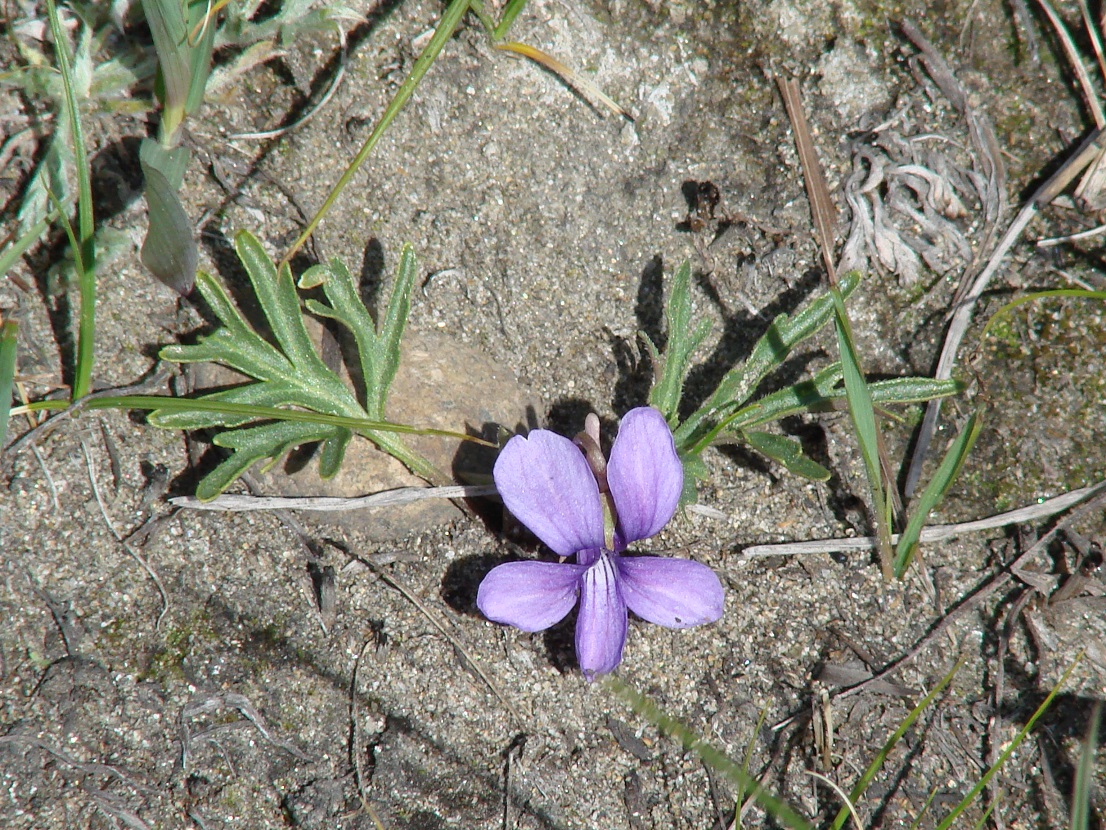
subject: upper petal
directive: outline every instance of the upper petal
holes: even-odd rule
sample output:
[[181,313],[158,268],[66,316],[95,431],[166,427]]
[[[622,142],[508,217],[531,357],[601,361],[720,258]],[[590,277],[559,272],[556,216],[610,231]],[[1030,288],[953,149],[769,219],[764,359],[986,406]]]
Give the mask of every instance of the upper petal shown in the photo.
[[575,604],[581,575],[587,569],[581,565],[546,562],[521,561],[505,563],[494,568],[485,576],[478,589],[477,604],[483,614],[491,620],[507,624],[528,632],[544,630],[563,619]]
[[620,663],[627,633],[627,610],[621,594],[618,577],[609,555],[603,555],[596,563],[587,569],[582,578],[579,612],[576,629],[576,648],[578,661],[586,678],[590,681],[597,675],[610,672]]
[[723,614],[724,592],[717,575],[707,566],[691,560],[654,557],[618,557],[617,565],[621,578],[621,590],[624,601],[633,612],[647,621],[673,628],[685,628],[718,620]]
[[647,406],[631,410],[625,415],[612,448],[607,469],[607,478],[618,519],[616,547],[620,549],[633,542],[653,536],[671,519],[678,505],[683,486],[683,468],[677,454],[671,431],[660,412]]
[[493,470],[495,484],[507,508],[546,545],[562,557],[587,548],[603,547],[604,536],[602,509],[597,484],[582,453],[569,439],[546,430],[533,430],[527,437],[513,436],[499,454]]

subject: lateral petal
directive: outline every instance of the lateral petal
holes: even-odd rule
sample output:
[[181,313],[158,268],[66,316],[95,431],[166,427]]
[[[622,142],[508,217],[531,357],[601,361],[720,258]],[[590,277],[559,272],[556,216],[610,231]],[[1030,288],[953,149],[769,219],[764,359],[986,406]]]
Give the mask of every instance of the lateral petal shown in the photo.
[[603,555],[596,563],[587,569],[582,578],[579,612],[576,629],[576,649],[578,661],[586,678],[590,681],[597,675],[610,672],[620,663],[627,633],[627,610],[620,591],[617,573],[608,555]]
[[569,439],[547,430],[533,430],[527,437],[513,436],[500,453],[493,468],[493,478],[504,503],[514,516],[559,556],[569,556],[583,549],[602,547],[604,539],[602,510],[597,483],[582,453]]
[[631,543],[653,536],[671,519],[678,505],[683,486],[683,468],[677,454],[671,431],[660,412],[647,406],[631,410],[623,417],[618,434],[612,447],[607,470],[608,483],[617,514],[616,548],[620,550]]
[[720,581],[715,573],[705,565],[691,560],[654,557],[619,557],[617,562],[623,599],[629,608],[638,616],[650,622],[672,628],[686,628],[715,621],[721,618],[724,608],[724,592]]
[[541,631],[561,621],[575,605],[581,577],[586,568],[580,565],[529,561],[505,563],[494,568],[485,576],[478,589],[477,606],[488,619],[513,626],[527,632]]

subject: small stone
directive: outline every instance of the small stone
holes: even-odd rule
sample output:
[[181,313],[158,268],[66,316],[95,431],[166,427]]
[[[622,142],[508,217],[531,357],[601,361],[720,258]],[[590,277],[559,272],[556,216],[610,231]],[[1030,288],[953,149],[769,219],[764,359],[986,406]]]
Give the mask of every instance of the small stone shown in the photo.
[[[510,368],[493,363],[481,352],[442,333],[406,331],[400,366],[388,397],[387,412],[389,420],[400,424],[472,434],[494,441],[499,424],[514,432],[544,411],[538,399],[521,388]],[[354,497],[407,486],[426,486],[426,482],[409,472],[402,464],[358,435],[349,444],[340,470],[331,480],[320,479],[316,458],[305,461],[295,451],[266,473],[252,472],[268,495]],[[363,533],[375,541],[388,541],[456,519],[461,513],[450,501],[427,499],[399,507],[311,513],[312,519]],[[404,435],[404,441],[459,484],[490,481],[494,450],[445,437]],[[223,367],[203,363],[197,372],[198,389],[230,385],[243,379],[239,374]],[[315,342],[322,340],[322,326],[308,318],[308,328]],[[339,373],[348,383],[348,374],[342,366]],[[337,351],[325,347],[323,355]]]

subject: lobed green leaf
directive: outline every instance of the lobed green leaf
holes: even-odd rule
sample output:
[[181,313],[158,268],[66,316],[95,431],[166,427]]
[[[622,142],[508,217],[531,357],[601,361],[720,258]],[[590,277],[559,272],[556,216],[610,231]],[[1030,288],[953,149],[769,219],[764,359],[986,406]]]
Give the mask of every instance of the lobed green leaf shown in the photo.
[[387,393],[399,367],[401,340],[410,310],[410,299],[417,268],[413,250],[409,244],[403,248],[395,282],[392,289],[386,314],[379,328],[373,357],[374,367],[373,387],[369,392],[368,411],[383,416]]
[[646,342],[655,366],[660,366],[660,376],[655,378],[649,397],[649,403],[663,414],[671,426],[676,423],[683,386],[690,368],[691,357],[711,329],[708,320],[702,320],[692,329],[691,322],[690,280],[691,272],[691,262],[685,261],[675,273],[665,310],[667,343],[663,357],[659,356],[655,345],[646,337]]
[[202,500],[209,500],[216,497],[256,462],[265,460],[267,470],[288,451],[302,444],[328,439],[336,435],[340,428],[331,426],[293,421],[280,421],[257,426],[237,429],[221,433],[214,438],[215,445],[234,450],[231,454],[200,482],[196,495]]
[[[673,432],[678,446],[684,448],[699,444],[703,433],[742,404],[770,372],[781,364],[796,345],[815,333],[830,320],[834,312],[834,299],[832,294],[826,294],[816,299],[793,315],[780,314],[755,345],[748,359],[741,365],[730,370],[704,404]],[[850,272],[839,279],[840,295],[846,299],[859,284],[860,278],[859,272]]]
[[830,477],[830,471],[804,454],[801,444],[796,440],[776,434],[757,431],[744,432],[744,437],[751,447],[781,464],[792,473],[813,481],[827,481]]

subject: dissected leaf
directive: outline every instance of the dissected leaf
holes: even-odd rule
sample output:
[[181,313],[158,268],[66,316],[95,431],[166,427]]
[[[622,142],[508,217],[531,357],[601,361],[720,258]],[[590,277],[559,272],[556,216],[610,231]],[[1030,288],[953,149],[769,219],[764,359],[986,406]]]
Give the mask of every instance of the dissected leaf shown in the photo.
[[[255,237],[244,231],[235,238],[236,251],[248,275],[275,344],[253,329],[216,279],[200,271],[195,285],[222,325],[193,344],[168,346],[161,351],[162,358],[178,362],[210,361],[230,367],[252,378],[249,382],[203,396],[204,407],[177,406],[153,410],[148,420],[156,426],[179,429],[226,427],[213,441],[233,453],[203,480],[196,494],[204,500],[218,495],[243,472],[259,460],[274,464],[290,449],[306,442],[323,441],[318,463],[324,479],[337,473],[354,430],[365,436],[420,475],[438,483],[445,477],[402,441],[391,424],[383,431],[373,428],[381,422],[387,390],[399,361],[399,340],[404,328],[415,271],[414,255],[406,248],[387,314],[377,334],[348,271],[339,261],[309,269],[300,280],[305,287],[322,285],[334,307],[311,301],[307,306],[352,327],[366,372],[366,383],[374,412],[371,417],[347,384],[322,361],[305,327],[300,299],[288,265],[278,269]],[[286,420],[267,413],[242,411],[242,405],[275,409],[296,407],[304,417]],[[355,424],[321,423],[306,417],[312,413],[356,420]],[[265,417],[279,418],[265,423],[258,422]]]
[[358,348],[367,397],[364,407],[372,418],[382,418],[388,391],[398,369],[400,358],[400,344],[410,306],[410,296],[416,273],[416,261],[409,244],[401,252],[400,263],[385,314],[378,326],[359,299],[358,289],[352,275],[342,262],[336,259],[324,266],[314,266],[301,276],[299,285],[304,288],[322,286],[330,305],[309,299],[305,305],[313,313],[341,322],[353,335]]
[[[697,444],[704,433],[740,406],[771,371],[781,364],[796,345],[816,332],[832,318],[834,309],[832,295],[826,294],[816,299],[793,315],[780,314],[758,341],[746,361],[728,372],[705,403],[674,431],[678,448],[688,448]],[[856,272],[850,272],[840,277],[839,286],[842,297],[847,297],[859,285],[860,275]]]
[[271,467],[287,452],[303,444],[337,437],[342,430],[330,426],[291,421],[279,421],[266,424],[227,431],[215,436],[214,444],[233,450],[232,454],[220,464],[200,482],[195,495],[202,500],[209,500],[220,494],[243,473],[258,461],[267,460],[266,468]]
[[830,477],[830,472],[823,466],[814,461],[804,454],[801,444],[796,440],[776,434],[757,431],[744,432],[745,440],[756,450],[781,464],[792,473],[814,481],[827,481]]

